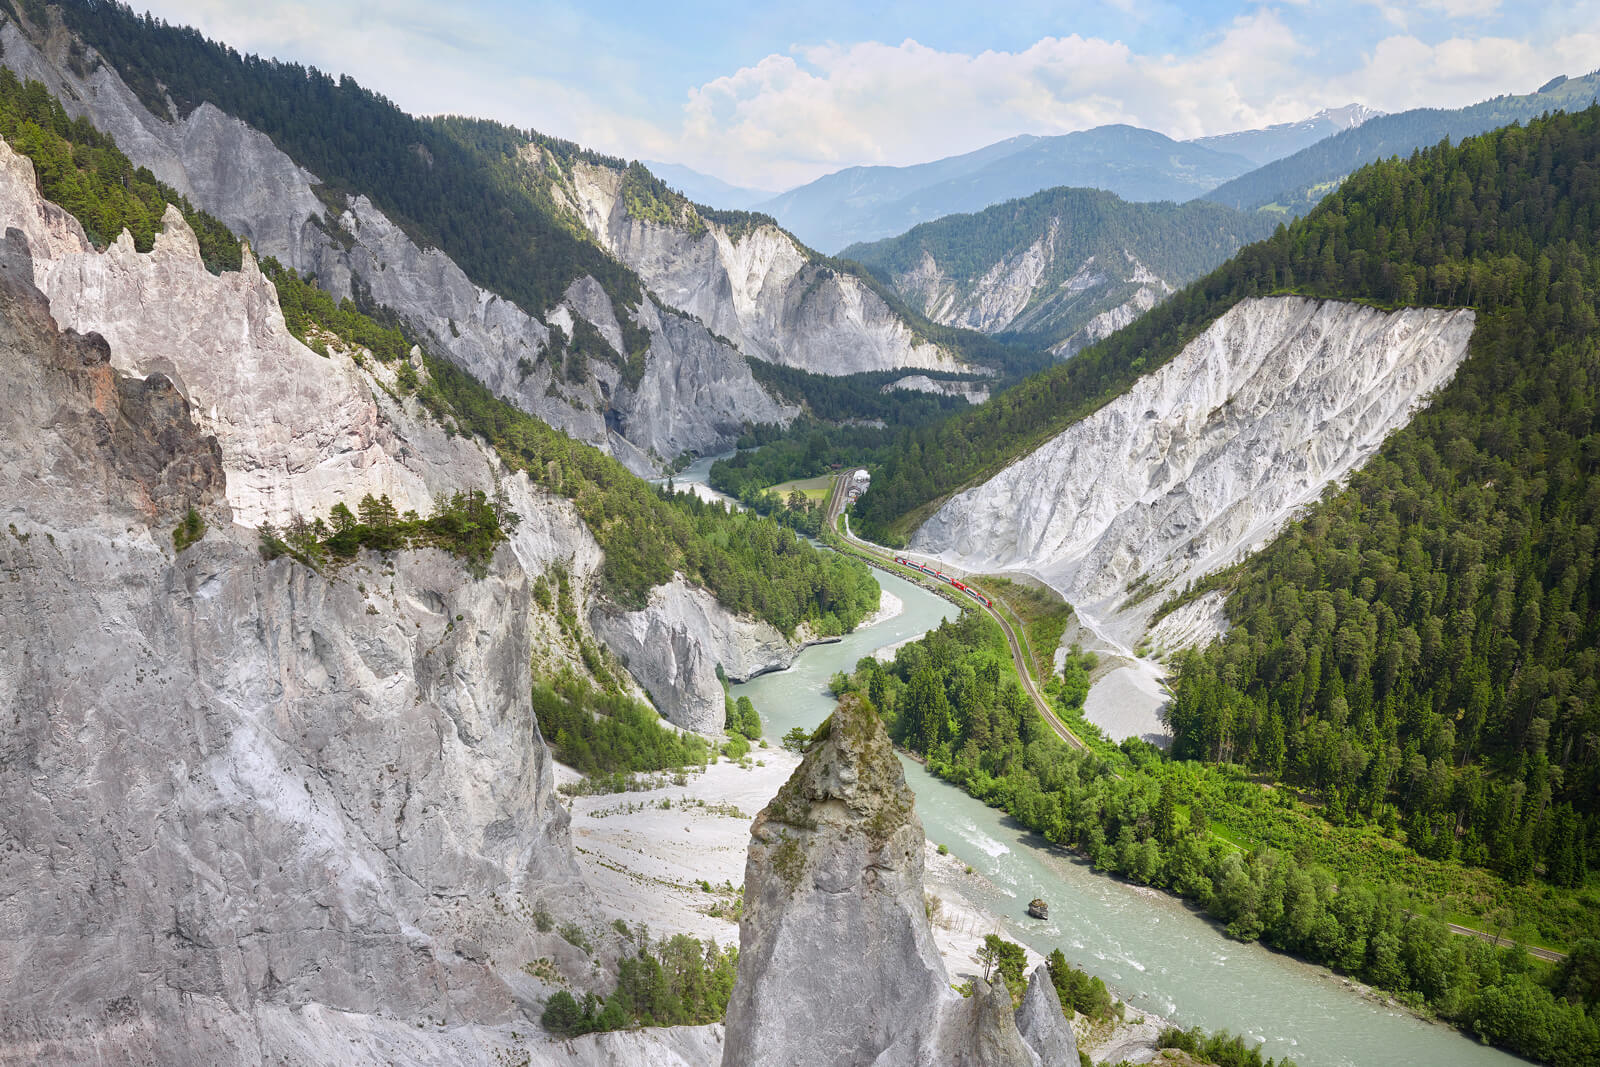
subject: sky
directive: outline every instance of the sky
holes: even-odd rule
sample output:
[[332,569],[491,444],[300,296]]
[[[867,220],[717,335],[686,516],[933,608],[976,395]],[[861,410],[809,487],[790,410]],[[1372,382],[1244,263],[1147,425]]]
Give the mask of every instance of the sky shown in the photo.
[[1547,3],[1507,0],[1408,0],[1167,3],[1163,0],[898,2],[796,0],[786,3],[457,0],[133,0],[134,8],[195,27],[235,48],[348,74],[415,114],[462,113],[497,119],[629,158],[681,163],[738,185],[778,191],[855,164],[911,164],[971,150],[1020,133],[1057,134],[1123,121],[1182,139],[1301,119],[1321,108],[1357,102],[1389,112],[1422,106],[1460,106],[1503,93],[1529,93],[1557,74],[1582,75],[1600,66],[1600,0]]

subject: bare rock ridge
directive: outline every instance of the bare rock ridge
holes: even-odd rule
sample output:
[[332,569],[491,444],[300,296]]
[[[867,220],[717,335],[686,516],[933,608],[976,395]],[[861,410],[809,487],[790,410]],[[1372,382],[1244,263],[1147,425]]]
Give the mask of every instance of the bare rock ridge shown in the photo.
[[572,166],[570,187],[560,191],[600,245],[634,270],[663,301],[703,322],[713,333],[731,339],[743,353],[769,362],[832,375],[903,368],[957,370],[965,368],[950,351],[916,336],[898,314],[861,279],[817,263],[802,246],[776,226],[764,224],[738,230],[698,216],[672,224],[633,216],[622,193],[624,174],[612,168],[579,161]]
[[614,366],[595,359],[576,382],[562,372],[560,351],[552,348],[550,323],[570,334],[574,315],[590,322],[620,355],[623,345],[616,308],[593,278],[578,278],[555,308],[524,309],[473,283],[448,254],[420,247],[365,197],[355,195],[334,211],[316,194],[320,181],[276,147],[267,136],[207,103],[180,119],[151,114],[108,63],[88,49],[82,62],[69,62],[70,35],[61,27],[37,42],[10,17],[0,27],[0,60],[21,78],[42,81],[73,116],[84,116],[114,138],[128,157],[248,238],[257,252],[319,278],[337,299],[361,289],[500,395],[575,437],[610,451],[637,473],[651,473],[683,451],[716,452],[731,445],[745,421],[788,423],[799,411],[773,398],[755,381],[742,357],[697,323],[660,314],[647,299],[634,314],[651,336],[643,378],[631,388]]
[[[926,918],[923,888],[924,833],[893,746],[869,704],[848,694],[814,739],[801,764],[753,825],[746,875],[738,976],[728,1009],[724,1067],[848,1064],[900,1067],[965,1064],[993,1067],[1075,1064],[1076,1060],[1043,1059],[1021,1034],[1007,992],[976,979],[974,996],[964,1000],[951,989]],[[1036,1006],[1027,1017],[1041,1047],[1058,1054],[1065,1020],[1057,1007],[1059,1026],[1052,1028]]]

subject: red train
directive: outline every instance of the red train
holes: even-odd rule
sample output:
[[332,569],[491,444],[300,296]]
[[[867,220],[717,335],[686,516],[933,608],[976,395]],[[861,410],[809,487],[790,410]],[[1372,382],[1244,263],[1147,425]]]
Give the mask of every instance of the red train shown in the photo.
[[974,599],[988,607],[992,607],[992,600],[956,579],[945,575],[942,572],[902,556],[898,556],[893,559],[895,563],[914,569],[945,582],[954,588],[966,593]]

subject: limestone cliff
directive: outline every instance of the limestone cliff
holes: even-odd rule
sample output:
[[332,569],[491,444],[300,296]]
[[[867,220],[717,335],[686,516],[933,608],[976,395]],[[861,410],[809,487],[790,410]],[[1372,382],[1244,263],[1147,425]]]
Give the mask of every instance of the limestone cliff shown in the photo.
[[[75,45],[66,30],[28,33],[11,17],[0,26],[0,60],[20,77],[41,80],[73,116],[84,116],[113,137],[131,159],[248,238],[257,252],[317,278],[337,299],[360,293],[395,313],[433,347],[466,368],[498,394],[580,440],[605,448],[638,473],[652,473],[684,450],[708,453],[729,448],[744,421],[787,423],[798,410],[776,400],[755,382],[744,359],[695,323],[665,323],[646,300],[638,309],[616,308],[591,277],[578,278],[555,308],[524,309],[477,284],[442,250],[421,247],[364,196],[318,196],[319,180],[276,147],[267,136],[206,103],[183,118],[152,114],[101,56]],[[552,340],[551,324],[570,334],[572,316],[584,317],[624,357],[618,315],[632,315],[651,336],[641,379],[629,388],[614,364],[592,359],[581,376],[563,374],[563,353]]]
[[667,221],[634,214],[624,193],[625,172],[579,160],[571,162],[567,186],[556,189],[601,245],[633,269],[662,301],[696,318],[714,333],[732,340],[742,353],[773,363],[831,375],[901,368],[962,370],[954,353],[920,337],[864,280],[829,267],[772,222],[737,227],[701,216],[692,205],[680,202],[680,217]]
[[[564,814],[552,797],[550,761],[528,707],[529,579],[507,549],[479,581],[437,551],[407,552],[356,567],[364,582],[332,580],[286,559],[263,563],[252,531],[229,525],[223,447],[191,418],[190,405],[162,373],[132,379],[117,370],[105,339],[59,330],[33,276],[25,235],[11,228],[0,267],[0,507],[7,530],[0,551],[0,718],[7,723],[0,749],[0,956],[0,1062],[146,1061],[176,1064],[267,1061],[306,1008],[459,1025],[521,1024],[538,984],[516,970],[535,948],[515,907],[576,879]],[[176,553],[171,530],[191,507],[211,525],[200,541]],[[341,1026],[334,1026],[319,1056],[345,1058]]]
[[724,1065],[872,1064],[881,1066],[966,1064],[1005,1067],[1041,1064],[1017,1027],[1008,995],[977,980],[972,998],[964,1000],[951,989],[926,919],[923,886],[924,834],[898,760],[880,721],[865,702],[852,695],[843,699],[776,798],[755,820],[746,872],[738,976],[728,1010]]
[[704,734],[721,733],[724,723],[724,690],[716,672],[719,664],[729,681],[744,681],[759,674],[790,667],[801,646],[764,621],[730,615],[711,595],[676,576],[672,582],[652,590],[645,608],[627,612],[599,602],[590,611],[590,622],[595,633],[612,649],[665,717],[678,726]]

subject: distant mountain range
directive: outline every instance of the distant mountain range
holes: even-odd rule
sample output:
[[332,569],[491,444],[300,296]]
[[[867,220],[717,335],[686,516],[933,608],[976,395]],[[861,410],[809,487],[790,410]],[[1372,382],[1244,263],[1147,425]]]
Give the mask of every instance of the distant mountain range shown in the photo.
[[954,213],[971,212],[1048,188],[1070,186],[1106,189],[1130,201],[1189,200],[1257,166],[1246,156],[1172,139],[1156,132],[1125,125],[1113,125],[1052,137],[1018,136],[963,155],[909,167],[853,167],[824,177],[757,206],[815,248],[834,253],[847,245],[901,234],[915,225]]
[[1197,138],[1191,142],[1216,150],[1244,156],[1260,166],[1292,154],[1336,134],[1355,127],[1385,113],[1358,103],[1352,103],[1342,107],[1323,109],[1310,117],[1297,122],[1281,123],[1263,128]]

